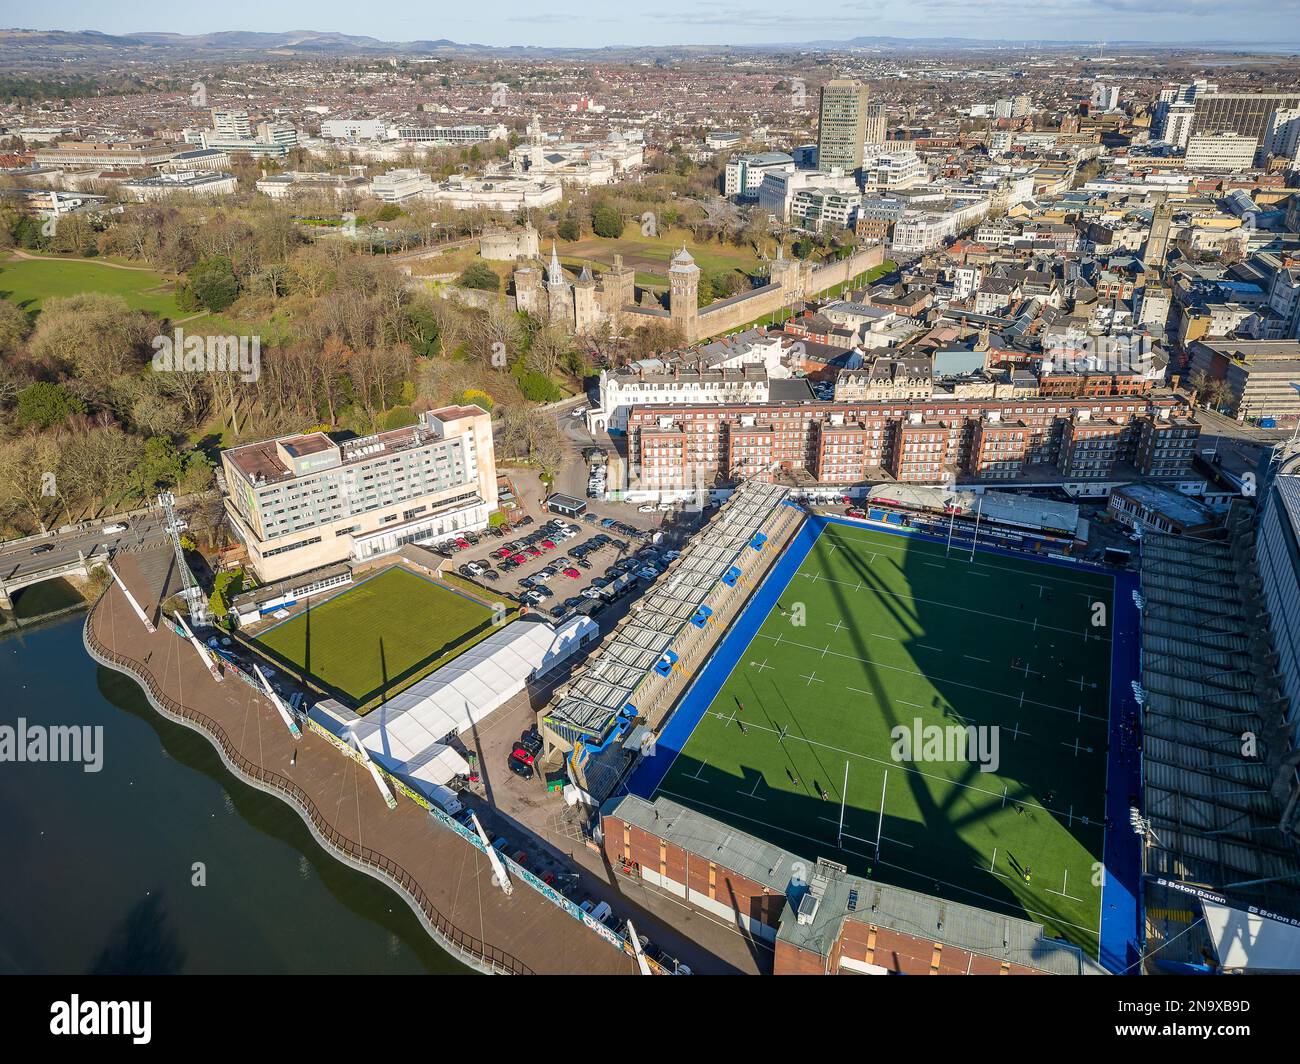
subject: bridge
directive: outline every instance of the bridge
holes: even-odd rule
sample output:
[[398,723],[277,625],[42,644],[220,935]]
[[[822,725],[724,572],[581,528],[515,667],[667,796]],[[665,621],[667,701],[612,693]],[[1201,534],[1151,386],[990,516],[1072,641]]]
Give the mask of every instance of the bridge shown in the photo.
[[58,563],[44,569],[26,571],[7,576],[0,572],[0,609],[13,610],[12,594],[24,588],[50,580],[70,576],[78,576],[84,579],[89,577],[92,569],[105,565],[109,559],[109,553],[93,547],[89,555],[79,549],[77,559]]

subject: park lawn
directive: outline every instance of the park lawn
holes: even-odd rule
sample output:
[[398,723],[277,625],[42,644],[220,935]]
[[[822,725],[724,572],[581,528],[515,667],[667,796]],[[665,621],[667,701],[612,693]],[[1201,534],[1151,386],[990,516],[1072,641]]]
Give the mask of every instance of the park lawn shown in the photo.
[[493,611],[485,605],[399,566],[393,566],[312,608],[256,636],[256,642],[279,659],[359,706],[397,690],[489,634],[493,627]]
[[[623,236],[617,239],[605,239],[594,235],[578,241],[561,243],[558,248],[562,261],[567,265],[579,269],[584,265],[591,265],[594,269],[611,266],[614,254],[622,254],[625,264],[638,271],[637,283],[666,284],[669,261],[685,245],[702,271],[709,273],[736,270],[751,274],[758,270],[760,263],[752,249],[712,243],[698,243],[684,230],[670,230],[651,237],[642,234],[637,223],[633,222],[625,228]],[[543,258],[549,261],[549,248],[543,248]]]
[[[1106,576],[997,555],[945,550],[944,545],[865,529],[831,526],[824,531],[731,671],[659,786],[659,792],[806,858],[824,857],[844,863],[854,872],[925,893],[1035,921],[1096,957],[1099,947],[1101,878],[1096,874],[1103,852],[1111,645],[1108,629],[1092,628],[1092,602],[1103,601],[1112,612],[1113,581]],[[998,738],[993,772],[961,756],[895,758],[896,727],[913,733],[920,726],[973,725]]]
[[119,269],[109,264],[85,259],[6,259],[0,263],[0,295],[31,313],[38,312],[45,299],[89,292],[98,292],[120,295],[131,308],[145,310],[165,318],[176,319],[186,316],[176,306],[171,282],[155,271],[136,269]]

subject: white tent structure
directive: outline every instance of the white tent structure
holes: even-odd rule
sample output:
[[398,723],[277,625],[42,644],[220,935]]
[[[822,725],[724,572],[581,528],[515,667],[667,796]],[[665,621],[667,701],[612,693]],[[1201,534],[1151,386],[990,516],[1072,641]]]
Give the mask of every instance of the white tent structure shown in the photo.
[[549,671],[577,650],[598,637],[598,628],[589,618],[577,616],[556,629],[543,621],[521,620],[508,624],[362,718],[336,700],[321,701],[310,711],[315,719],[334,733],[342,733],[345,720],[377,762],[414,784],[443,785],[455,776],[468,773],[470,767],[460,755],[444,743],[448,737],[465,732],[526,688],[529,679]]

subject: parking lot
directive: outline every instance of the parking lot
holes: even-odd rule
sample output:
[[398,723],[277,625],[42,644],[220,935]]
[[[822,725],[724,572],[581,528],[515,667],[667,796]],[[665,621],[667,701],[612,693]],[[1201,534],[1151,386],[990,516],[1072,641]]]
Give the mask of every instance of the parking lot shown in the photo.
[[577,613],[596,617],[608,604],[641,591],[656,579],[676,556],[658,532],[619,519],[588,513],[577,519],[544,516],[538,519],[526,518],[518,525],[448,541],[433,548],[449,560],[449,569],[493,593],[507,595],[557,621]]

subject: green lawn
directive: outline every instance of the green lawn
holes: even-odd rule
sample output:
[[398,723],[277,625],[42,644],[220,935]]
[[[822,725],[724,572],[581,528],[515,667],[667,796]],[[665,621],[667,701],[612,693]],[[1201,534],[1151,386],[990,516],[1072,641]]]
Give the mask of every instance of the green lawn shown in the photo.
[[[947,557],[944,545],[863,529],[832,525],[824,531],[730,674],[659,787],[660,792],[801,855],[842,861],[857,873],[993,911],[1033,919],[1096,956],[1100,923],[1100,879],[1095,873],[1103,850],[1105,769],[1111,647],[1109,629],[1092,627],[1094,601],[1113,611],[1111,578],[1025,560],[955,550]],[[980,770],[994,758],[952,756],[952,750],[898,757],[896,727],[915,733],[915,720],[924,726],[975,726],[997,756],[995,771]],[[848,777],[842,839],[837,831],[847,764]]]
[[[589,264],[596,273],[611,265],[615,254],[622,254],[625,265],[637,270],[635,282],[643,286],[666,286],[669,261],[685,245],[700,268],[707,273],[735,270],[753,274],[760,264],[751,247],[739,247],[712,242],[698,243],[685,230],[670,230],[655,236],[642,235],[638,223],[628,223],[621,238],[607,239],[592,235],[578,241],[560,243],[558,249],[561,260],[567,267],[578,269]],[[550,261],[550,245],[542,249],[543,260]]]
[[262,633],[255,639],[264,649],[360,706],[385,694],[392,694],[491,632],[493,611],[466,596],[447,589],[407,569],[395,566]]
[[178,319],[187,316],[178,310],[172,292],[172,283],[154,271],[118,269],[110,265],[89,260],[8,259],[0,262],[0,295],[30,312],[38,311],[45,298],[89,292],[99,292],[120,295],[132,309],[143,309],[167,318]]

